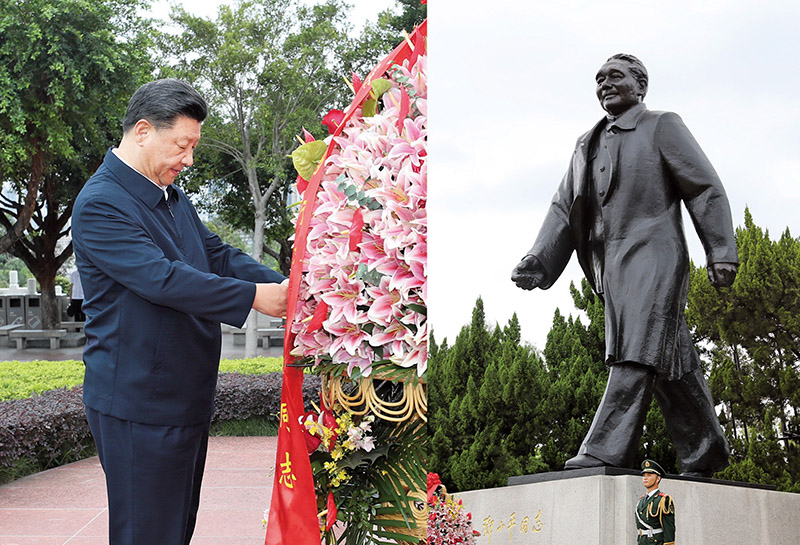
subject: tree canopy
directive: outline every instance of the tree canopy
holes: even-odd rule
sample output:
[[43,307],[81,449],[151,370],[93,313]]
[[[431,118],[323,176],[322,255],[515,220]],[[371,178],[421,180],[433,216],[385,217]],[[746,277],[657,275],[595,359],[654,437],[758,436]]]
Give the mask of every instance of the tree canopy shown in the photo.
[[53,287],[57,270],[72,253],[71,245],[59,244],[68,233],[73,201],[82,185],[100,163],[107,148],[119,139],[122,115],[130,94],[141,82],[150,67],[145,38],[147,25],[136,13],[144,4],[139,0],[111,0],[102,2],[82,0],[0,0],[0,179],[4,187],[0,200],[0,224],[6,231],[0,239],[0,251],[7,251],[22,259],[40,283],[47,326],[56,319]]
[[800,322],[800,240],[792,237],[788,227],[777,240],[770,239],[769,233],[756,225],[750,213],[746,209],[744,226],[738,228],[736,234],[740,265],[736,280],[731,288],[718,291],[709,286],[703,266],[692,270],[687,319],[706,363],[712,395],[723,407],[721,419],[732,448],[731,466],[720,474],[725,478],[774,484],[785,490],[800,491]]
[[[177,35],[163,34],[160,40],[166,75],[175,75],[194,83],[210,104],[210,115],[204,125],[197,163],[188,184],[190,190],[202,190],[208,198],[204,204],[233,225],[254,227],[254,258],[261,260],[265,228],[278,240],[286,240],[292,232],[285,205],[295,175],[287,156],[297,144],[296,137],[306,127],[321,138],[323,132],[320,122],[327,109],[343,104],[347,89],[342,77],[349,74],[345,58],[350,48],[344,6],[337,0],[309,7],[292,0],[238,0],[233,5],[221,5],[214,21],[195,16],[180,8],[173,9],[172,20],[181,29]],[[288,256],[275,253],[284,271],[288,273]],[[287,255],[292,248],[287,244],[282,250]]]

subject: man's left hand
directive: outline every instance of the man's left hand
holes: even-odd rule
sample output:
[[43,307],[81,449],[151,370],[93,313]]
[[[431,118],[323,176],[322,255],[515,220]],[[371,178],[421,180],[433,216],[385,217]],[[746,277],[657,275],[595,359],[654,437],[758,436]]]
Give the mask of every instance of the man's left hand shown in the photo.
[[732,285],[736,276],[738,268],[738,264],[734,263],[715,263],[707,267],[707,273],[712,285],[716,288],[724,287],[728,287]]
[[280,318],[286,318],[287,308],[288,285],[289,279],[287,278],[281,284],[269,283],[260,283],[256,284],[256,292],[252,308],[264,314]]

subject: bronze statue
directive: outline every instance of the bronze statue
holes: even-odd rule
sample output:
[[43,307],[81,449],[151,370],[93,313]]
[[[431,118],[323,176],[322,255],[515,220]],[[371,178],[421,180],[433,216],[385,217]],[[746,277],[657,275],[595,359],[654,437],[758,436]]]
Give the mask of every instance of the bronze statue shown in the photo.
[[728,465],[729,450],[684,319],[689,277],[689,257],[682,225],[681,202],[686,206],[706,252],[708,276],[716,287],[731,286],[739,266],[729,204],[717,173],[677,114],[648,110],[643,102],[648,86],[648,75],[642,63],[632,55],[619,54],[610,58],[596,74],[598,100],[608,115],[578,140],[569,168],[554,196],[535,244],[512,272],[512,279],[520,289],[549,288],[557,280],[575,250],[586,278],[605,304],[606,361],[611,367],[606,390],[589,431],[577,455],[565,464],[566,469],[606,466],[633,467],[645,417],[653,394],[659,402],[677,451],[683,474],[707,476]]

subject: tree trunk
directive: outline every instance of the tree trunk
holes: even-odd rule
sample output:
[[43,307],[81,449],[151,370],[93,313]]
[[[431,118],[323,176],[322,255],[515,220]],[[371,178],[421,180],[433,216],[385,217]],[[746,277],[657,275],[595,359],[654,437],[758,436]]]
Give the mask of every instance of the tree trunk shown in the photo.
[[[266,200],[259,194],[253,194],[254,208],[254,236],[253,251],[252,255],[253,259],[260,263],[262,262],[263,254],[264,228],[266,212]],[[258,317],[258,313],[253,309],[248,317],[245,334],[245,358],[254,358],[257,354],[257,340],[256,333]],[[251,188],[258,187],[255,168],[248,169],[248,177],[251,182]]]
[[17,243],[29,226],[33,215],[36,210],[37,198],[39,193],[40,185],[44,175],[44,161],[42,151],[37,151],[32,159],[32,168],[26,189],[25,198],[20,209],[19,207],[15,225],[5,225],[6,229],[6,233],[0,237],[0,253],[4,253],[11,250],[15,243]]
[[58,329],[61,322],[61,316],[59,303],[55,291],[55,286],[52,285],[47,288],[41,285],[42,320],[43,324],[42,329]]

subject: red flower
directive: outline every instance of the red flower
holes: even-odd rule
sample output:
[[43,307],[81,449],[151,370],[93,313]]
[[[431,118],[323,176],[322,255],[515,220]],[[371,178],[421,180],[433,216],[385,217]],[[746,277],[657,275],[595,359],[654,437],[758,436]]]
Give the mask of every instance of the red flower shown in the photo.
[[335,523],[337,518],[338,510],[336,506],[333,494],[329,491],[327,499],[327,506],[328,512],[326,516],[326,530],[330,530]]
[[312,318],[308,326],[307,331],[310,333],[316,331],[320,329],[324,321],[328,315],[329,306],[325,302],[320,300],[315,310]]
[[442,484],[439,475],[436,473],[427,473],[427,488],[429,489],[437,487]]
[[397,127],[398,131],[402,131],[405,119],[410,111],[410,99],[405,87],[401,87],[401,97],[399,113],[397,123]]
[[435,473],[427,473],[427,500],[431,505],[435,505],[436,501],[435,493],[437,489],[441,484],[441,481],[439,475]]
[[336,130],[341,124],[343,120],[344,116],[344,112],[340,110],[336,109],[331,109],[328,114],[325,115],[321,123],[322,125],[326,126],[330,134],[333,134]]
[[[307,450],[309,454],[313,453],[321,443],[321,439],[315,435],[311,434],[307,428],[302,424],[303,436],[306,444]],[[305,422],[308,416],[315,418],[317,415],[313,412],[305,412],[301,418],[301,422]]]
[[355,72],[351,72],[353,88],[355,93],[358,93],[362,85],[362,82]]
[[358,249],[358,244],[362,241],[364,221],[363,216],[360,209],[356,209],[351,226],[349,237],[349,247],[350,251],[354,251]]
[[322,414],[323,419],[322,422],[325,427],[333,431],[333,434],[327,446],[328,450],[332,449],[338,437],[338,433],[334,430],[338,430],[338,424],[333,414],[329,411],[323,409]]
[[306,189],[308,185],[309,182],[301,177],[299,174],[296,179],[297,188],[298,192],[302,195]]

